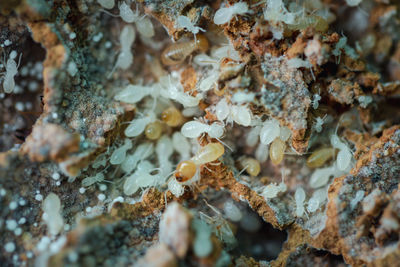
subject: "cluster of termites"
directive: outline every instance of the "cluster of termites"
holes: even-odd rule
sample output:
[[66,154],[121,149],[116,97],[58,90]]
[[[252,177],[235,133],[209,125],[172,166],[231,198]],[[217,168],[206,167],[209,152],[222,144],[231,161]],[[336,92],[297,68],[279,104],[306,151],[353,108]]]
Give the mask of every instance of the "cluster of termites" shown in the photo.
[[[294,194],[294,214],[298,217],[318,211],[326,200],[326,187],[331,180],[352,168],[352,150],[335,134],[330,133],[330,146],[312,147],[304,164],[312,171],[307,187],[313,192],[309,197],[303,187],[288,188],[282,171],[282,181],[260,185],[256,178],[265,174],[265,169],[268,164],[283,166],[287,154],[295,154],[292,145],[292,129],[283,120],[271,117],[255,115],[253,111],[256,99],[256,94],[248,90],[247,85],[238,84],[221,88],[220,77],[222,73],[243,70],[244,63],[230,41],[217,44],[209,39],[207,28],[200,27],[199,19],[181,15],[176,17],[174,27],[186,33],[188,37],[159,49],[159,60],[153,60],[152,72],[155,77],[149,82],[130,82],[119,88],[114,96],[115,100],[131,106],[135,109],[135,117],[124,124],[124,141],[112,146],[111,151],[101,155],[92,165],[99,172],[82,180],[82,185],[86,187],[115,180],[109,177],[108,162],[118,168],[113,174],[118,173],[124,196],[134,196],[139,192],[153,186],[167,190],[178,197],[183,194],[186,186],[201,181],[202,170],[213,164],[219,164],[221,159],[240,153],[241,145],[232,140],[231,129],[239,129],[245,137],[244,144],[251,149],[244,154],[234,159],[234,166],[241,174],[245,172],[257,186],[254,187],[266,201],[288,192]],[[119,38],[119,53],[111,75],[116,70],[128,70],[134,62],[133,54],[136,30],[139,32],[141,39],[152,38],[154,31],[150,18],[140,15],[137,3],[135,12],[132,9],[130,1],[98,0],[104,12],[121,18],[126,25],[122,29]],[[233,20],[244,19],[253,12],[246,2],[239,1],[231,5],[223,5],[214,13],[213,20],[214,24],[219,25],[229,24]],[[267,3],[263,13],[268,19],[277,23],[274,39],[279,39],[280,22],[293,23],[297,16],[287,10],[281,1],[263,1],[259,4]],[[196,85],[188,90],[181,81],[182,70],[191,62],[197,76]],[[328,124],[325,116],[316,117],[312,127],[313,134],[326,134],[325,124]],[[298,57],[287,61],[290,68],[312,68],[311,63]],[[314,93],[311,100],[311,108],[319,110],[321,98],[320,93]],[[212,103],[206,100],[207,106],[199,108],[209,95],[213,95]],[[209,115],[204,117],[204,111]],[[114,15],[116,9],[118,14]]]

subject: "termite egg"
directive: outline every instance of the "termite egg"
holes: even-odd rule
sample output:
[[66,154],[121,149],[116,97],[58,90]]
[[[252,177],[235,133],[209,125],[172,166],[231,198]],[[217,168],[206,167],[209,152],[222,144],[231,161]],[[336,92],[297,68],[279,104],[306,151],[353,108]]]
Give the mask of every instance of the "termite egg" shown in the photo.
[[162,133],[162,126],[160,122],[156,121],[156,122],[151,123],[147,125],[145,130],[145,134],[148,139],[153,140],[159,139]]
[[331,148],[322,148],[315,151],[308,157],[307,162],[307,166],[311,168],[317,168],[322,166],[323,164],[334,156],[336,151],[335,148],[329,147]]
[[243,168],[246,168],[246,172],[250,175],[252,176],[256,176],[260,173],[261,169],[259,161],[255,159],[251,158],[245,158],[241,160],[241,164]]
[[286,144],[278,137],[272,143],[270,147],[270,156],[272,163],[276,165],[280,163],[283,159],[284,155],[284,152],[286,148]]
[[196,36],[196,39],[191,41],[173,44],[166,48],[163,52],[161,56],[161,60],[164,65],[174,65],[182,63],[186,58],[188,56],[193,52],[198,50],[202,52],[206,52],[209,48],[209,44],[207,39],[204,35],[200,34]]
[[183,121],[183,117],[181,113],[177,108],[173,107],[169,107],[162,112],[161,118],[168,126],[175,127],[180,125]]
[[191,160],[187,160],[180,162],[176,168],[175,176],[177,181],[180,182],[184,182],[189,180],[195,175],[196,171],[196,164]]

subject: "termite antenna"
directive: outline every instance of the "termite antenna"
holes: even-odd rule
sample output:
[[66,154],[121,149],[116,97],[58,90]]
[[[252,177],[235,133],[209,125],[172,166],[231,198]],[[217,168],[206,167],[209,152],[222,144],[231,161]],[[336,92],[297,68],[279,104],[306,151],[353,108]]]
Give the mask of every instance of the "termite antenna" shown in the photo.
[[119,15],[116,15],[104,9],[99,9],[100,11],[105,13],[113,17],[119,17]]

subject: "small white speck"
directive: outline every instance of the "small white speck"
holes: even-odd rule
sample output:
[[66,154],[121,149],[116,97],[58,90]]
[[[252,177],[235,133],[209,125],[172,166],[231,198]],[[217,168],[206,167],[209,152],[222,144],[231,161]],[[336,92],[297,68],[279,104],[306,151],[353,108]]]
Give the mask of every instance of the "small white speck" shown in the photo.
[[59,182],[58,180],[56,183],[56,186],[60,186],[61,184],[60,180]]
[[70,252],[68,255],[68,260],[73,263],[77,261],[78,259],[78,255],[77,253],[73,251],[74,252]]
[[105,48],[111,48],[112,47],[112,43],[109,41],[108,40],[105,44]]
[[23,111],[24,109],[25,108],[23,103],[21,102],[16,102],[15,107],[18,111]]
[[91,207],[88,207],[85,209],[87,213],[90,213],[92,209]]
[[71,227],[70,226],[69,224],[65,224],[64,227],[64,231],[69,231]]
[[17,202],[13,201],[9,203],[9,209],[11,210],[15,210],[18,206]]
[[0,188],[0,196],[5,196],[6,194],[6,190],[2,188],[1,190]]
[[22,224],[26,223],[26,219],[27,218],[23,217],[19,219],[18,224]]
[[99,33],[92,38],[94,42],[99,42],[103,36],[102,32]]
[[4,41],[4,46],[8,46],[12,44],[12,41],[11,41],[7,39],[7,40]]
[[54,172],[51,177],[52,177],[52,179],[56,180],[60,179],[60,174],[58,172]]
[[100,184],[99,188],[101,192],[102,191],[106,191],[107,190],[107,186],[104,184]]
[[40,194],[36,194],[35,196],[35,200],[40,201],[44,200],[43,199],[43,196]]
[[52,114],[52,118],[55,119],[59,118],[58,117],[58,114],[54,112]]
[[22,229],[18,227],[18,228],[14,230],[14,233],[16,236],[20,236],[22,233]]
[[36,222],[32,225],[35,227],[37,227],[38,224]]
[[26,205],[26,200],[24,199],[20,199],[19,201],[19,205],[22,206]]
[[75,32],[71,32],[69,35],[69,38],[72,40],[76,38],[76,33]]
[[97,196],[100,201],[104,201],[106,198],[107,197],[103,194],[100,194]]
[[4,247],[7,253],[8,251],[9,253],[14,252],[15,248],[15,244],[13,242],[9,242],[7,243],[6,243]]
[[33,253],[30,251],[29,250],[26,254],[26,255],[28,258],[32,258],[33,257]]
[[85,188],[81,187],[80,189],[79,187],[79,192],[80,194],[84,194],[86,190]]
[[12,220],[7,220],[6,223],[6,227],[8,230],[13,231],[15,230],[17,226],[17,222],[15,220],[11,219]]

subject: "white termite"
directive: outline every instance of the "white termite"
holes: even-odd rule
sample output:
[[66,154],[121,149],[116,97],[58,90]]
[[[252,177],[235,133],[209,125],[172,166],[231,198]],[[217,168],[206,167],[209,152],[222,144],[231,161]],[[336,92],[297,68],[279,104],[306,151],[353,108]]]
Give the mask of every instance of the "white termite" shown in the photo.
[[211,56],[219,61],[220,61],[224,58],[229,58],[235,61],[241,61],[239,53],[236,51],[232,43],[233,42],[228,41],[230,42],[226,45],[224,45],[211,51]]
[[172,137],[172,141],[175,152],[176,150],[180,155],[180,160],[190,159],[191,150],[191,146],[187,138],[179,132],[175,132]]
[[263,191],[261,194],[266,200],[270,198],[274,198],[281,192],[285,192],[287,189],[287,187],[284,181],[284,174],[283,176],[284,170],[282,170],[282,180],[278,185],[275,183],[271,183],[264,187]]
[[256,159],[261,163],[263,163],[267,161],[269,153],[269,145],[267,145],[260,143],[257,147],[255,154]]
[[120,164],[125,160],[127,151],[128,150],[132,148],[132,141],[129,139],[125,139],[125,140],[124,144],[115,150],[112,154],[110,158],[110,163],[114,165],[116,165]]
[[160,177],[159,173],[154,175],[150,174],[155,168],[153,164],[146,160],[145,160],[141,162],[140,162],[135,172],[127,177],[123,186],[123,190],[125,195],[131,195],[135,193],[136,193],[139,188],[144,188],[158,184],[160,181]]
[[129,84],[131,85],[128,85],[121,91],[115,95],[114,99],[123,102],[133,104],[140,102],[143,98],[147,96],[151,96],[154,98],[158,97],[160,90],[159,86],[157,84],[155,85],[144,86],[140,85],[135,85]]
[[176,181],[175,177],[171,177],[171,178],[168,183],[168,189],[174,196],[179,198],[179,197],[183,195],[184,191],[184,186],[180,183],[177,181]]
[[324,121],[326,117],[326,114],[325,116],[321,118],[322,117],[316,117],[314,126],[313,126],[315,130],[319,133],[322,131],[322,127],[325,121]]
[[208,76],[201,80],[198,86],[199,91],[202,92],[206,92],[213,88],[213,86],[217,87],[218,86],[219,72],[217,71],[211,71],[211,72]]
[[134,13],[129,5],[124,2],[120,2],[119,7],[119,14],[122,19],[123,20],[128,23],[131,23],[137,20],[138,15]]
[[136,34],[135,33],[135,29],[130,25],[125,25],[122,31],[121,30],[120,38],[121,50],[117,58],[117,60],[111,72],[108,76],[108,79],[114,73],[115,69],[119,68],[123,70],[124,70],[128,69],[131,65],[133,61],[133,55],[131,51],[131,47],[135,39]]
[[263,144],[267,145],[273,142],[280,134],[280,126],[278,121],[274,119],[270,120],[268,120],[263,123],[263,126],[260,132],[260,142]]
[[143,133],[147,125],[155,121],[156,119],[154,112],[150,111],[147,114],[147,116],[135,119],[132,120],[129,125],[125,130],[124,132],[127,137],[134,137],[138,136]]
[[159,165],[160,171],[161,176],[166,177],[172,172],[172,163],[170,159],[173,153],[173,146],[171,138],[166,135],[163,135],[158,141],[156,147],[156,153]]
[[228,124],[229,123],[233,123],[233,121],[240,125],[245,126],[250,126],[252,117],[252,114],[248,107],[244,105],[232,105],[228,104],[225,98],[222,98],[217,104],[215,108],[215,113],[218,119],[218,120],[222,121],[226,120]]
[[196,138],[200,136],[201,134],[206,133],[212,138],[221,138],[224,132],[224,126],[217,122],[215,122],[210,125],[197,121],[191,121],[187,122],[182,126],[181,131],[182,135],[188,138]]
[[350,165],[352,158],[352,153],[349,147],[343,142],[340,139],[336,134],[332,134],[330,139],[332,147],[339,149],[339,150],[336,161],[337,166],[339,170],[343,171],[347,169]]
[[330,177],[335,175],[337,172],[335,166],[329,166],[331,167],[320,168],[316,169],[311,176],[309,183],[310,187],[313,188],[318,188],[324,186],[328,183]]
[[230,22],[231,19],[237,15],[243,15],[247,13],[251,13],[246,2],[238,2],[231,6],[225,7],[223,7],[217,10],[214,16],[213,22],[217,25],[221,25]]
[[295,192],[294,199],[295,197],[296,211],[296,216],[299,217],[303,216],[303,215],[305,211],[304,207],[304,203],[306,196],[306,194],[303,188],[302,187],[298,187]]
[[83,187],[88,187],[96,183],[100,183],[104,181],[104,177],[105,178],[103,173],[98,173],[94,176],[92,176],[84,178],[81,183]]
[[201,94],[198,94],[195,96],[188,95],[183,89],[182,85],[177,77],[171,77],[171,75],[167,76],[165,76],[160,78],[160,93],[164,98],[173,100],[180,103],[181,104],[186,108],[187,107],[191,107],[198,106],[199,103],[202,98]]
[[250,147],[254,147],[257,144],[259,135],[262,127],[260,126],[255,126],[250,129],[251,130],[247,133],[246,140],[246,145]]
[[200,27],[194,25],[192,21],[188,17],[184,16],[179,16],[176,21],[176,22],[175,26],[178,28],[183,28],[192,33],[195,35],[199,33],[200,31],[205,32],[205,30]]
[[44,200],[42,205],[43,215],[43,219],[47,225],[48,226],[48,230],[51,235],[57,235],[62,229],[64,225],[63,218],[61,215],[61,202],[59,198],[56,194],[52,193],[50,193]]
[[138,146],[133,154],[129,155],[127,155],[125,160],[124,161],[121,166],[122,170],[126,173],[131,173],[136,167],[139,162],[145,159],[146,159],[152,155],[154,151],[154,146],[152,143],[148,142],[147,143],[143,143]]
[[307,211],[311,213],[312,213],[319,209],[322,204],[323,204],[327,197],[327,190],[326,188],[322,188],[315,191],[310,199],[308,200],[307,205]]
[[312,103],[313,109],[317,109],[319,105],[319,101],[321,100],[321,96],[318,94],[314,94],[313,97]]
[[242,219],[243,215],[239,208],[231,201],[226,201],[228,202],[225,202],[223,207],[225,214],[231,221],[238,222]]
[[[6,70],[6,72],[4,76],[3,85],[2,83],[3,87],[5,93],[10,93],[14,90],[15,86],[15,82],[14,78],[15,76],[18,72],[18,68],[19,64],[17,65],[16,61],[14,60],[16,56],[16,52],[12,57],[12,53],[11,52],[8,60],[7,60],[5,68]],[[22,53],[20,56],[20,60],[22,55]]]

